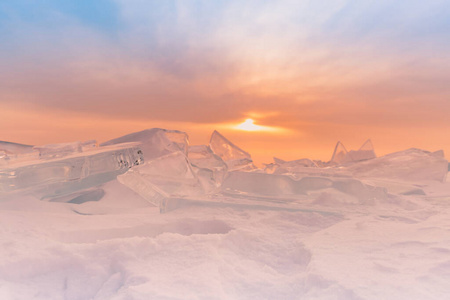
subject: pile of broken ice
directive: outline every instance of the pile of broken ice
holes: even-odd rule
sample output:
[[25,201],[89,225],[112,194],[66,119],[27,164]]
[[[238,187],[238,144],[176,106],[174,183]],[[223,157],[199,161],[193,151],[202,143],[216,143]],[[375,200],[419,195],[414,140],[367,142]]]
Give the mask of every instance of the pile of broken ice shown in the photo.
[[189,146],[188,136],[184,132],[154,128],[120,137],[98,145],[95,141],[80,142],[39,146],[30,146],[0,141],[0,199],[8,199],[16,195],[31,194],[41,199],[75,203],[98,200],[103,196],[102,184],[116,179],[164,212],[187,204],[236,205],[258,205],[278,207],[295,207],[302,203],[321,202],[330,194],[357,203],[372,203],[394,194],[419,194],[424,193],[417,184],[430,181],[445,181],[448,171],[448,164],[442,151],[434,152],[412,149],[377,157],[370,139],[358,150],[349,151],[338,141],[330,162],[325,162],[306,159],[287,161],[277,158],[263,169],[254,166],[250,154],[236,146],[217,131],[213,132],[209,145]]

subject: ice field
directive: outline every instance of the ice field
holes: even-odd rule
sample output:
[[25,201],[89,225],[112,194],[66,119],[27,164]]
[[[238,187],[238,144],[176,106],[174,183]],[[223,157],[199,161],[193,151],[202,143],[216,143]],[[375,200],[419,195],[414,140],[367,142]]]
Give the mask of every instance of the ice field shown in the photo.
[[209,145],[190,145],[185,132],[151,128],[99,144],[95,141],[35,146],[0,141],[0,299],[446,299],[450,293],[450,196],[449,164],[442,151],[431,152],[419,149],[409,149],[378,157],[370,140],[356,150],[348,150],[339,141],[334,150],[330,149],[331,160],[326,162],[300,158],[292,162],[278,158],[258,169],[253,163],[251,155],[218,132],[213,132]]

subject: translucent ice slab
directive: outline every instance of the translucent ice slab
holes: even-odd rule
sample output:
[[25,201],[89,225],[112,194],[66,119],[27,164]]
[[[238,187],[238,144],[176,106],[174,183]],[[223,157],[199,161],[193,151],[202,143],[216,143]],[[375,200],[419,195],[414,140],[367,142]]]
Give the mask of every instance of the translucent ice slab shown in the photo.
[[378,199],[384,199],[386,196],[386,189],[374,187],[363,183],[357,179],[349,178],[316,177],[308,176],[295,180],[288,176],[250,172],[230,172],[222,186],[222,191],[227,194],[244,195],[255,197],[274,198],[272,199],[284,198],[296,199],[298,195],[308,195],[312,192],[324,190],[334,190],[356,197],[363,200]]
[[248,172],[231,172],[222,186],[222,192],[209,195],[201,195],[193,197],[161,197],[159,204],[160,212],[166,212],[183,207],[196,206],[241,207],[259,209],[300,211],[315,211],[323,213],[332,213],[322,207],[318,211],[316,205],[325,202],[330,202],[370,205],[386,198],[387,194],[385,189],[368,185],[354,179],[335,179],[316,177],[306,177],[296,181],[287,176]]
[[42,199],[58,197],[95,186],[104,183],[113,179],[118,175],[125,172],[130,168],[143,163],[144,160],[141,149],[134,143],[123,144],[98,148],[85,152],[76,152],[66,156],[49,159],[19,160],[13,161],[7,165],[0,166],[0,197],[7,197],[9,193],[20,192],[31,192]]
[[188,141],[188,136],[186,133],[179,131],[154,128],[129,134],[100,144],[100,146],[104,146],[117,144],[131,142],[135,142],[139,143],[145,159],[147,161],[175,152],[180,151],[187,155]]
[[229,171],[240,170],[246,170],[246,171],[255,169],[250,154],[242,149],[235,145],[218,132],[214,131],[211,136],[210,145],[211,150],[224,161],[227,165]]
[[33,151],[33,146],[15,143],[10,142],[0,141],[0,166],[9,164],[11,160],[17,159],[20,156],[22,160],[37,159],[39,154]]
[[274,160],[276,168],[273,172],[273,174],[294,174],[296,173],[308,171],[308,168],[318,168],[317,163],[309,159],[302,159],[291,161],[285,161],[278,158],[274,157]]
[[178,151],[155,159],[147,162],[143,165],[132,169],[122,175],[118,176],[118,181],[133,190],[145,199],[156,206],[160,206],[163,199],[170,197],[181,197],[205,194],[205,190],[187,158],[183,152]]
[[405,181],[427,181],[432,180],[444,182],[448,172],[448,162],[443,156],[442,152],[430,152],[423,150],[413,148],[390,154],[384,156],[352,164],[345,167],[346,171],[358,178],[375,178]]
[[3,141],[0,141],[0,151],[2,151],[6,154],[16,154],[32,152],[33,150],[33,146]]
[[243,172],[236,171],[234,172],[230,172],[222,185],[221,190],[226,193],[239,194],[263,195],[268,196],[275,196],[292,195],[296,193],[295,188],[295,183],[293,179],[287,176],[261,173]]
[[80,142],[73,142],[71,143],[50,144],[46,145],[40,146],[35,146],[34,145],[33,150],[38,152],[41,159],[49,159],[67,156],[68,155],[76,153],[81,153],[82,151],[82,143]]
[[209,146],[203,145],[198,145],[196,146],[189,146],[188,157],[190,162],[195,168],[202,169],[206,169],[211,171],[216,186],[220,186],[224,179],[228,169],[227,164],[218,156],[213,153]]
[[46,160],[51,159],[61,158],[65,156],[88,151],[95,149],[98,145],[95,140],[90,140],[85,142],[75,142],[67,143],[51,144],[36,146],[31,146],[5,142],[0,142],[0,148],[4,148],[6,150],[0,150],[0,165],[12,164],[40,159]]

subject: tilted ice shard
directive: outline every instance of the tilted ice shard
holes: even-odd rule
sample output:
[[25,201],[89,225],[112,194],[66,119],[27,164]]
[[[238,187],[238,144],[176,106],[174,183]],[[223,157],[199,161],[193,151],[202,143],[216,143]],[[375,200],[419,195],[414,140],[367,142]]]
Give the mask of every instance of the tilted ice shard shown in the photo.
[[359,151],[366,151],[375,153],[374,152],[374,148],[371,140],[369,139],[360,147]]
[[180,131],[155,128],[133,133],[102,143],[100,146],[104,146],[118,144],[128,142],[138,142],[143,152],[145,160],[147,161],[178,151],[180,151],[187,155],[188,137],[186,133]]
[[180,151],[187,155],[188,148],[189,144],[189,138],[187,134],[187,133],[179,131],[173,130],[164,130],[164,136],[172,143],[177,147],[172,147],[175,149],[180,149],[175,151]]
[[348,152],[343,144],[339,141],[338,141],[335,147],[331,160],[332,163],[336,163],[339,164],[343,162],[344,162]]
[[237,171],[235,170],[244,171],[253,171],[257,168],[254,165],[252,160],[250,159],[245,159],[247,158],[243,159],[238,159],[234,160],[226,161],[227,166],[229,171]]
[[242,149],[235,145],[218,132],[214,131],[211,136],[210,145],[211,150],[224,161],[227,165],[229,171],[240,170],[252,170],[255,168],[252,161],[250,154]]
[[220,157],[225,161],[240,159],[251,159],[250,154],[242,149],[235,145],[218,132],[214,131],[212,134],[210,142],[210,146],[213,152]]
[[353,162],[371,159],[375,158],[376,156],[373,145],[370,139],[368,139],[361,147],[358,151],[352,150],[348,152],[346,158],[343,160],[346,162]]
[[376,157],[373,145],[369,138],[360,148],[359,150],[353,150],[347,151],[343,144],[339,141],[336,146],[331,160],[332,163],[339,164],[354,162],[371,159]]
[[[209,146],[203,145],[198,145],[194,146],[189,146],[188,156],[189,160],[193,166],[199,169],[206,169],[212,171],[213,180],[216,186],[220,186],[224,179],[228,169],[227,164],[218,156],[213,153]],[[203,171],[198,171],[201,173],[208,174]]]
[[156,205],[160,205],[162,199],[169,197],[180,197],[192,195],[199,195],[204,193],[202,185],[183,152],[178,151],[155,159],[147,162],[143,165],[132,169],[122,175],[118,176],[118,181],[136,192],[150,202]]
[[160,207],[164,198],[171,197],[162,190],[158,189],[159,188],[139,173],[130,170],[124,174],[118,176],[117,179],[120,183],[126,186],[138,194],[153,205]]
[[282,164],[286,163],[286,161],[278,158],[277,157],[273,157],[274,163],[278,165],[282,165]]
[[113,179],[119,174],[123,173],[132,167],[143,163],[143,157],[142,152],[135,143],[130,143],[99,148],[86,152],[77,152],[63,157],[59,157],[51,159],[44,159],[17,161],[0,167],[0,196],[7,196],[9,193],[19,191],[28,192],[32,192],[41,198],[50,198],[57,197],[95,186],[104,183]]
[[213,153],[210,147],[206,145],[197,145],[193,146],[189,146],[188,157],[191,163],[196,166],[202,168],[206,168],[210,169],[217,168],[226,168],[226,164],[224,162],[220,157]]
[[346,170],[358,178],[373,178],[394,179],[404,181],[425,181],[430,180],[445,181],[448,171],[448,161],[440,155],[423,150],[413,148],[390,154],[384,156],[365,161],[362,161],[348,166]]

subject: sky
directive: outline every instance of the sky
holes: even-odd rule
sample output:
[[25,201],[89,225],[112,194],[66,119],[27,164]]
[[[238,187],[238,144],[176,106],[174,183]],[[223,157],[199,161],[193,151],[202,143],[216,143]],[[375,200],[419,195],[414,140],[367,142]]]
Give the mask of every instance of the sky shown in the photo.
[[[341,141],[348,150],[357,149],[370,137],[378,156],[414,147],[433,151],[443,149],[450,158],[450,1],[360,1],[339,0],[329,1],[229,1],[57,0],[0,1],[0,140],[36,145],[94,139],[100,142],[129,133],[155,127],[180,130],[189,134],[191,144],[207,144],[214,128],[251,154],[257,162],[270,162],[273,155],[286,160],[304,158],[330,160],[336,141]],[[260,129],[249,131],[239,125],[251,118]]]

